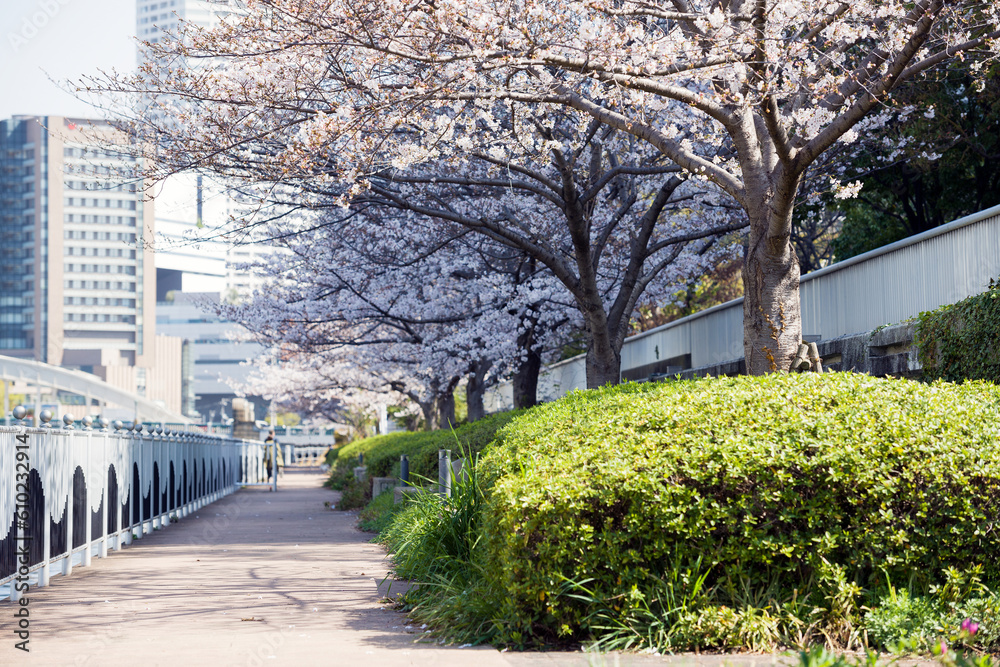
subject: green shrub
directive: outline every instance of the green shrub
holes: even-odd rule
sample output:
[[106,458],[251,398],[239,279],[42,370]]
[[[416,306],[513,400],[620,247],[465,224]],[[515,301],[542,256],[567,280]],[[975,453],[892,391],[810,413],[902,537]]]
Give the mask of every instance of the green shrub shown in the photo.
[[398,477],[400,455],[408,455],[411,475],[437,480],[438,449],[452,449],[454,459],[461,450],[473,455],[483,450],[494,438],[495,432],[524,411],[516,411],[490,415],[480,420],[451,429],[444,429],[427,432],[399,432],[359,440],[338,449],[332,465],[331,477],[337,468],[344,469],[357,465],[358,454],[364,454],[364,462],[368,469],[368,475],[375,477]]
[[[872,607],[865,616],[865,626],[872,645],[887,650],[901,649],[927,651],[938,645],[946,637],[948,645],[961,644],[978,650],[995,652],[1000,649],[1000,597],[980,584],[977,567],[971,574],[952,570],[945,571],[946,584],[931,587],[925,594],[916,594],[907,589],[897,591],[892,585]],[[972,636],[962,632],[962,624],[967,618],[977,624],[977,632]]]
[[[859,641],[863,592],[885,578],[913,581],[918,588],[932,586],[949,566],[963,571],[980,564],[985,582],[1000,582],[1000,532],[996,529],[1000,496],[1000,388],[986,383],[932,384],[839,373],[833,374],[788,374],[618,386],[570,394],[562,400],[536,408],[504,428],[484,457],[481,474],[488,489],[478,550],[494,589],[507,591],[495,612],[504,641],[519,644],[562,638],[588,639],[608,632],[608,619],[628,624],[629,613],[662,598],[662,586],[676,570],[700,563],[710,571],[703,587],[713,592],[670,632],[694,645],[707,645],[699,633],[721,646],[746,641],[747,631],[772,641],[798,633],[827,636],[832,644],[853,645]],[[692,597],[689,589],[676,588],[673,595]]]
[[[903,664],[909,664],[913,661],[901,662],[898,656],[888,661],[875,652],[866,651],[864,655],[851,656],[832,653],[822,646],[815,646],[809,650],[800,652],[799,657],[799,667],[892,667]],[[935,653],[937,660],[942,667],[997,667],[998,663],[987,655],[978,656],[950,651],[943,653]]]
[[359,521],[358,526],[361,530],[374,533],[381,533],[389,526],[398,509],[394,502],[394,491],[390,489],[385,491],[370,501],[359,513]]
[[338,447],[333,447],[328,449],[324,456],[324,463],[332,467],[334,466],[337,459]]
[[917,348],[925,379],[942,379],[953,381],[968,379],[982,379],[1000,383],[1000,316],[1000,281],[991,280],[986,292],[920,315],[916,335]]
[[868,613],[865,619],[869,638],[873,645],[888,648],[900,645],[912,646],[919,650],[926,650],[939,641],[946,631],[945,620],[946,610],[939,600],[929,596],[911,596],[905,589],[898,593],[884,599],[883,603]]
[[463,470],[466,474],[452,482],[452,494],[447,498],[439,494],[424,491],[410,495],[402,514],[388,526],[381,539],[396,556],[394,563],[397,575],[424,582],[438,574],[460,568],[472,561],[473,548],[477,545],[484,495],[473,458]]
[[341,466],[332,467],[329,476],[324,485],[333,490],[343,490],[354,478],[354,474],[352,468],[347,465],[339,465]]
[[352,473],[349,477],[345,477],[343,485],[341,487],[341,497],[335,508],[342,510],[347,510],[361,508],[365,506],[372,500],[372,482],[370,477],[360,481],[355,478]]

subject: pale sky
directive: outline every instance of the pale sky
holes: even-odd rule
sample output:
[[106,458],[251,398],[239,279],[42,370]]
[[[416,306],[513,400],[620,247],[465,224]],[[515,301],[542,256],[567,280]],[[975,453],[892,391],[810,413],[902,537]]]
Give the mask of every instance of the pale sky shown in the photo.
[[87,104],[60,89],[50,78],[60,81],[115,68],[121,71],[132,71],[135,67],[135,0],[0,0],[0,119],[6,119],[16,114],[90,116],[101,115]]

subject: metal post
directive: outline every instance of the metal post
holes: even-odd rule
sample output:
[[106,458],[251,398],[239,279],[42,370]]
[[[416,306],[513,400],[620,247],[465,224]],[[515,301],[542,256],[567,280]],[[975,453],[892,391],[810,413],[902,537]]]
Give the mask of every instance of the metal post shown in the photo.
[[[48,529],[54,500],[49,492],[44,495],[42,516],[34,519],[36,521],[41,520],[43,528],[43,543],[42,564],[38,576],[38,587],[49,586],[50,573],[50,561],[52,557],[51,530]],[[50,464],[45,455],[37,457],[38,463],[37,470],[42,480],[46,479],[50,474],[48,468]],[[40,455],[46,443],[42,441],[35,448]],[[72,534],[68,533],[68,544],[72,546]],[[68,504],[72,504],[72,485],[70,485],[70,500]],[[57,457],[54,462],[57,467],[60,463]]]
[[[22,545],[27,544],[28,530],[27,525],[23,522],[19,521],[15,521],[15,537],[17,544]],[[18,590],[17,580],[15,579],[10,582],[8,600],[15,603],[21,599],[23,591]],[[43,518],[46,524],[49,520],[44,517],[29,517],[35,521]],[[45,585],[40,582],[40,586]],[[49,530],[44,533],[48,534]]]
[[147,477],[150,485],[150,514],[152,517],[152,461],[148,466],[150,474],[146,475],[147,462],[151,456],[151,452],[146,451],[145,443],[137,434],[135,427],[137,422],[133,421],[133,425],[129,432],[128,436],[130,445],[139,453],[140,460],[139,491],[140,515],[138,537],[141,538],[152,530],[147,531],[146,519],[143,506],[144,502],[142,490],[146,485]]
[[452,474],[451,463],[451,450],[443,449],[439,451],[439,493],[446,497],[451,497],[451,478]]
[[387,406],[384,404],[380,404],[378,408],[379,422],[378,430],[380,435],[384,435],[388,433],[388,417]]
[[[74,495],[74,485],[71,480],[69,485],[68,500],[66,510],[66,557],[64,561],[63,573],[66,577],[72,573],[74,524],[77,519],[84,520],[84,518],[76,517],[74,511],[75,500]],[[71,471],[75,470],[71,446],[61,447],[61,454],[60,459],[65,461],[66,468]],[[54,444],[59,441],[55,439],[54,435],[51,431],[44,435]],[[73,479],[72,472],[69,479]]]
[[39,427],[42,425],[40,419],[42,400],[42,387],[40,383],[40,377],[36,377],[36,397],[33,418],[34,426]]
[[272,491],[277,492],[278,464],[278,450],[276,426],[276,413],[274,399],[269,404],[270,431],[274,434],[271,445],[272,451],[271,456],[273,476],[272,481]]
[[[99,439],[102,464],[101,469],[103,473],[101,482],[103,490],[103,500],[102,505],[99,550],[98,557],[106,558],[108,554],[108,544],[111,538],[108,527],[108,520],[111,510],[110,506],[111,490],[107,472],[110,468],[110,451],[106,435],[101,435]],[[94,434],[90,426],[92,422],[88,415],[84,421],[88,432],[88,438],[93,442]]]
[[[90,508],[91,502],[90,494],[99,489],[104,485],[95,484],[93,479],[85,478],[86,485],[85,490],[84,516],[85,528],[85,547],[83,553],[81,566],[90,566],[92,557],[91,550],[93,540],[92,527],[93,522]],[[85,451],[86,471],[94,470],[92,463],[93,449],[89,433],[84,444]],[[63,416],[67,429],[73,429],[73,420],[71,415],[67,414]],[[72,431],[66,435],[67,442],[72,443],[74,439]]]
[[277,492],[278,465],[277,450],[278,446],[276,436],[270,446],[272,450],[271,455],[273,477],[272,475],[272,491]]
[[400,478],[404,486],[409,486],[409,463],[407,455],[402,455],[400,462]]

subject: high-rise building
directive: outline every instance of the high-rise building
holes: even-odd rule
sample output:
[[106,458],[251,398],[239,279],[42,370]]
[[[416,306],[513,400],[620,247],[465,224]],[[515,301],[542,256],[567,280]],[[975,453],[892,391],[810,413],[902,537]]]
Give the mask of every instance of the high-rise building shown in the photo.
[[226,245],[212,238],[219,228],[228,223],[231,213],[230,198],[221,188],[213,187],[211,182],[202,175],[188,174],[174,174],[155,186],[153,192],[156,204],[156,236],[157,300],[163,303],[170,292],[227,292],[227,250]]
[[175,32],[182,20],[204,27],[213,27],[228,11],[223,4],[209,0],[136,0],[136,35],[140,40],[155,43],[163,38],[165,34]]
[[[244,390],[249,383],[252,370],[246,363],[261,353],[263,349],[259,344],[238,340],[245,331],[241,326],[218,318],[207,305],[220,302],[221,295],[217,293],[189,294],[176,291],[169,302],[160,302],[157,307],[157,329],[169,335],[185,339],[185,350],[189,357],[189,369],[185,371],[185,414],[190,415],[195,411],[207,420],[218,421],[220,415],[229,413],[238,390]],[[268,403],[258,396],[246,396],[255,405],[257,414],[266,414]]]
[[[116,386],[157,400],[160,388],[167,386],[165,372],[179,377],[180,343],[155,338],[155,272],[151,242],[154,231],[154,210],[136,176],[138,164],[125,137],[103,121],[52,116],[17,116],[0,122],[0,353],[94,373]],[[157,349],[163,358],[177,356],[169,370],[157,370]],[[173,395],[163,402],[174,405]]]
[[[247,293],[259,284],[247,271],[238,269],[236,265],[255,259],[264,248],[249,243],[231,247],[217,238],[221,230],[231,224],[232,218],[240,216],[240,207],[221,184],[208,176],[192,172],[171,175],[156,185],[153,195],[156,200],[156,260],[158,287],[157,301],[166,302],[169,292],[194,292]],[[217,0],[136,0],[136,36],[143,42],[157,43],[168,35],[176,35],[183,22],[205,28],[214,28],[225,17],[237,9],[235,3]],[[140,46],[137,56],[140,67],[145,63],[148,55]],[[191,62],[192,67],[207,67],[209,61]]]
[[[232,407],[236,386],[246,382],[249,371],[242,363],[259,354],[261,346],[233,340],[232,332],[240,328],[204,311],[189,293],[215,293],[213,300],[251,292],[260,282],[238,266],[253,261],[268,248],[251,244],[230,245],[219,237],[241,213],[240,206],[221,183],[204,174],[191,172],[170,175],[152,189],[156,204],[157,326],[159,330],[184,339],[184,413],[188,415],[199,413],[206,419],[217,420]],[[205,28],[216,27],[222,18],[234,10],[235,3],[201,0],[136,0],[136,34],[139,40],[155,44],[169,34],[175,34],[183,21]],[[144,65],[148,54],[140,47],[138,54],[139,66]],[[264,408],[263,399],[251,397],[260,412]],[[199,60],[191,66],[206,67],[208,62]]]

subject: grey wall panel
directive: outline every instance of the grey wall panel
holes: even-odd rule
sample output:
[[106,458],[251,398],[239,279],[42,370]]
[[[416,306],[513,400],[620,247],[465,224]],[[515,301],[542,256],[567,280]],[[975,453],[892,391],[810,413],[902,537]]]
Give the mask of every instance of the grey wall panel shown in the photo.
[[[984,291],[991,277],[1000,277],[1000,206],[817,271],[802,277],[800,294],[804,335],[817,335],[824,339],[871,330],[881,325],[900,322],[918,314]],[[695,367],[741,358],[743,354],[742,327],[742,299],[738,299],[627,339],[622,350],[622,370],[656,362],[658,351],[660,359],[691,354],[691,365]]]
[[539,379],[538,394],[539,399],[545,401],[553,400],[576,389],[586,389],[586,365],[585,358],[581,355],[572,359],[552,365],[543,371]]
[[[1000,277],[1000,205],[803,276],[800,285],[803,333],[827,339],[869,331],[882,325],[898,323],[922,313],[985,291],[990,279]],[[689,354],[692,368],[738,359],[743,356],[742,299],[737,299],[626,339],[622,351],[622,371]],[[549,401],[577,388],[586,388],[585,362],[582,356],[552,365],[539,380],[539,397]],[[509,383],[505,383],[487,399],[499,406],[510,401]]]
[[628,339],[622,350],[622,369],[633,368],[657,361],[667,359],[689,353],[691,346],[690,327],[684,326],[661,328],[647,336],[638,336]]
[[743,304],[742,299],[726,308],[715,310],[704,317],[692,319],[687,325],[690,329],[692,363],[693,367],[723,362],[741,357],[743,353]]
[[802,277],[801,288],[804,334],[820,334],[824,339],[871,330],[881,325],[903,321],[918,314],[984,291],[991,277],[1000,277],[1000,215],[992,215],[976,222],[960,226],[913,243],[907,244],[841,268],[836,265]]

